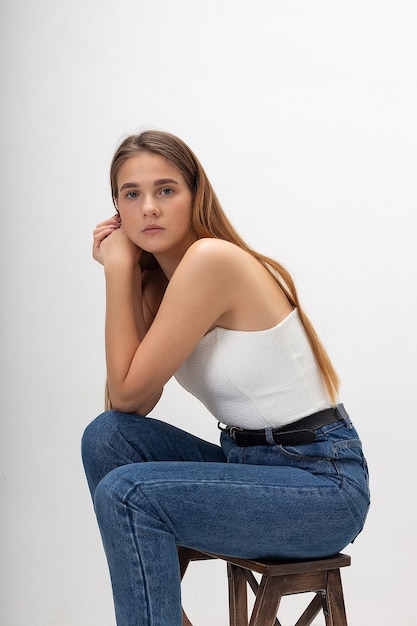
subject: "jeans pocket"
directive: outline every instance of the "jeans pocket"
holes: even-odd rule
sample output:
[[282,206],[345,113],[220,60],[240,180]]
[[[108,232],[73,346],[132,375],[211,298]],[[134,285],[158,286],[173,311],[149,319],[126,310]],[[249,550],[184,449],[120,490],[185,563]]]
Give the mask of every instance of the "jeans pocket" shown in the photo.
[[352,439],[334,442],[333,446],[334,450],[336,466],[340,475],[363,492],[369,500],[369,472],[367,462],[365,457],[360,439],[356,438]]

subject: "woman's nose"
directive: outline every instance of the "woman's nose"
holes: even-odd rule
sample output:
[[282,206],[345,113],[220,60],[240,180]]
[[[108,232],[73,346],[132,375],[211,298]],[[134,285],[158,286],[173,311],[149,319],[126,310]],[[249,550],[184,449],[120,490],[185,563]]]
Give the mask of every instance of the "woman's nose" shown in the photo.
[[151,195],[146,195],[144,199],[142,211],[144,216],[157,215],[159,214],[159,210],[156,202],[154,197]]

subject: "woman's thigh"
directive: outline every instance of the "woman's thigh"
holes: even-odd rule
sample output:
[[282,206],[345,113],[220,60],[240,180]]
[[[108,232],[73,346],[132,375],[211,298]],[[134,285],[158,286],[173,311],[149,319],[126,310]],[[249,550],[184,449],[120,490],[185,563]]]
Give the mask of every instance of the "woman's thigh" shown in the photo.
[[108,411],[98,416],[85,430],[82,440],[82,454],[84,466],[92,495],[97,485],[103,477],[115,468],[134,463],[161,461],[225,462],[226,459],[221,447],[206,441],[178,428],[157,419],[113,411]]
[[175,537],[176,544],[198,549],[247,558],[302,558],[327,556],[345,547],[360,531],[361,523],[352,512],[349,500],[341,488],[331,480],[297,468],[218,463],[172,462],[152,462],[121,467],[113,471],[104,478],[97,491],[101,509],[108,515],[113,505],[115,510],[123,503],[133,524],[137,524],[136,533],[141,536],[140,526],[150,519],[159,529],[161,525]]

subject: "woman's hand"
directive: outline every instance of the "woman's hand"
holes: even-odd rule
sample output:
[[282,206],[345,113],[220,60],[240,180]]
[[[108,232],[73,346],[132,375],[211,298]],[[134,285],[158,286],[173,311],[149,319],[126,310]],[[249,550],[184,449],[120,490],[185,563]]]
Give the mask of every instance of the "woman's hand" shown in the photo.
[[123,229],[119,215],[117,214],[111,218],[99,223],[93,231],[94,240],[93,245],[93,258],[103,265],[115,259],[119,261],[126,261],[135,264],[139,261],[142,251],[128,238]]

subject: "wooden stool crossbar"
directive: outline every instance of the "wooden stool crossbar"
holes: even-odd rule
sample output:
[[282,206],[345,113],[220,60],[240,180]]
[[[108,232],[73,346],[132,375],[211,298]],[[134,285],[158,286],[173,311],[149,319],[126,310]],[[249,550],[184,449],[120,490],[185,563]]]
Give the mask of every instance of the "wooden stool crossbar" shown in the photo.
[[[282,596],[303,593],[314,592],[314,597],[294,626],[310,626],[315,617],[323,610],[326,626],[347,626],[347,622],[340,573],[340,568],[349,566],[351,562],[350,556],[340,553],[327,558],[302,561],[275,561],[243,559],[203,552],[181,547],[179,551],[180,570],[182,578],[190,562],[211,559],[221,559],[227,563],[229,595],[229,626],[282,626],[277,615]],[[255,594],[255,601],[249,621],[248,616],[247,587],[249,586]],[[261,574],[259,584],[253,573]]]

